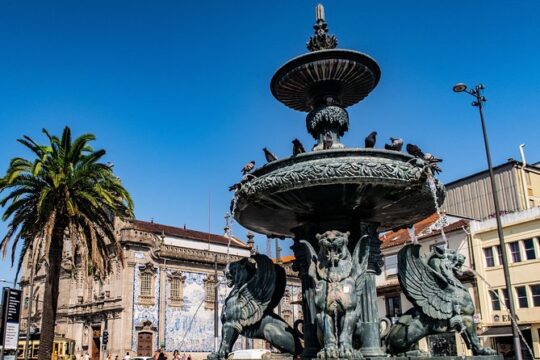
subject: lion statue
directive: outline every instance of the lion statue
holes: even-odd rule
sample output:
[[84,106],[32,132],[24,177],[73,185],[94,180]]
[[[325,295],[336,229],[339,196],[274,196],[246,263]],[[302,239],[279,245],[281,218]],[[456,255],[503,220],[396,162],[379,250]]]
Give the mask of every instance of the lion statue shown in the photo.
[[315,286],[315,292],[314,296],[318,334],[324,346],[318,354],[318,358],[352,358],[358,355],[353,346],[353,337],[360,315],[361,308],[360,297],[367,268],[369,254],[368,237],[364,235],[355,246],[352,256],[348,248],[349,232],[343,232],[332,230],[316,236],[319,246],[318,255],[309,242],[302,239],[301,243],[307,248],[310,259],[308,274]]
[[267,341],[273,346],[281,351],[296,355],[302,353],[302,348],[298,332],[292,329],[286,322],[273,312],[285,292],[286,278],[285,271],[281,266],[273,264],[272,260],[266,256],[257,254],[230,264],[226,267],[225,272],[228,287],[233,287],[224,303],[221,316],[222,328],[222,337],[218,351],[212,353],[208,356],[208,360],[226,359],[239,335],[251,338],[263,339]]
[[470,294],[456,276],[461,276],[465,257],[454,250],[444,249],[434,247],[432,252],[423,258],[419,256],[420,244],[408,244],[401,249],[398,254],[398,277],[401,287],[407,298],[414,306],[399,318],[398,322],[390,327],[383,337],[388,353],[393,355],[404,354],[418,354],[417,343],[423,337],[433,334],[455,331],[460,332],[464,341],[472,351],[474,355],[491,355],[497,353],[490,348],[481,346],[473,319],[475,308]]

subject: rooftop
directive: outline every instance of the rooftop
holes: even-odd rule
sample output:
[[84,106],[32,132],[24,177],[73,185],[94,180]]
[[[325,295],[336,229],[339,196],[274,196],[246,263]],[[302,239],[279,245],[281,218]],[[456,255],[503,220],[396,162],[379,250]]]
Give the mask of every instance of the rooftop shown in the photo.
[[[440,218],[440,217],[436,212],[425,219],[414,224],[415,234],[418,240],[428,238],[440,234],[441,230],[435,225]],[[379,238],[382,241],[381,248],[382,249],[403,245],[408,242],[411,241],[408,229],[403,228],[396,231],[389,231]],[[457,220],[450,223],[443,228],[444,232],[447,233],[461,229],[469,224],[469,220],[462,218],[457,218],[453,216],[449,217]]]
[[[461,182],[478,176],[485,175],[487,176],[489,172],[488,169],[486,169],[466,176],[449,182],[445,184],[446,188],[456,185]],[[493,171],[496,172],[505,168],[505,167],[516,166],[523,166],[523,162],[510,158],[506,162],[499,165],[493,167]],[[525,166],[526,169],[533,171],[540,172],[540,161],[535,163],[527,163]]]
[[[133,225],[133,228],[137,230],[156,234],[157,235],[162,235],[179,238],[227,246],[229,242],[229,238],[225,236],[190,229],[183,227],[175,227],[158,223],[133,219],[127,221]],[[236,237],[232,237],[230,242],[232,247],[247,249],[251,249],[248,245]]]

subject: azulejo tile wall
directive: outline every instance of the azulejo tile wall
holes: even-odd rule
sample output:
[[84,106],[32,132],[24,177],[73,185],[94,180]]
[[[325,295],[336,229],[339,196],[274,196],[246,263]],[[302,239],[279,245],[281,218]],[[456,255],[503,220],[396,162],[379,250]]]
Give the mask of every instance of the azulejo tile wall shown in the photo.
[[[214,313],[212,309],[205,309],[204,303],[205,295],[204,281],[207,277],[206,273],[185,272],[181,273],[186,277],[184,285],[184,302],[183,306],[177,307],[171,307],[168,303],[168,296],[166,296],[165,323],[165,349],[168,351],[178,350],[182,352],[205,352],[212,351],[214,347]],[[228,292],[226,287],[223,283],[224,277],[218,277],[220,284],[218,288],[218,309],[220,314],[226,296]],[[169,291],[169,282],[166,282],[166,295]]]
[[[158,280],[160,277],[160,268],[156,269],[154,292],[154,296],[155,300],[153,305],[143,305],[138,303],[138,297],[140,293],[140,278],[141,266],[135,266],[134,271],[134,285],[133,298],[132,302],[133,306],[132,315],[133,313],[132,330],[132,349],[137,349],[137,337],[138,335],[136,327],[141,325],[144,321],[150,321],[155,328],[159,328],[159,303],[160,284]],[[154,335],[154,348],[158,349],[158,337]]]

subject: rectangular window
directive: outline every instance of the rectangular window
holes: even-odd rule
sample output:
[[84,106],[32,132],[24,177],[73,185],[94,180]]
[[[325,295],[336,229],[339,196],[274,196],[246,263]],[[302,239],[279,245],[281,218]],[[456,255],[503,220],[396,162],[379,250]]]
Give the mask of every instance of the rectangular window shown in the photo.
[[397,255],[393,255],[389,256],[385,256],[385,266],[386,276],[396,275],[397,273]]
[[492,310],[497,311],[501,310],[501,306],[500,301],[496,292],[496,290],[490,290],[489,292],[491,300],[492,308]]
[[399,317],[401,314],[401,307],[400,294],[390,296],[386,297],[386,303],[387,317],[391,318],[394,317]]
[[517,296],[518,302],[520,308],[528,308],[528,301],[526,287],[524,286],[519,286],[515,288]]
[[500,245],[497,245],[496,248],[497,249],[498,261],[499,265],[503,265],[503,262],[502,249]]
[[486,263],[487,268],[488,267],[493,267],[495,266],[492,247],[488,247],[483,249]]
[[532,296],[533,306],[538,307],[540,307],[540,284],[534,284],[536,285],[531,285],[530,288]]
[[504,289],[501,289],[503,296],[506,308],[509,309],[510,307],[508,294],[508,290],[506,288],[502,288]]
[[533,239],[527,239],[523,241],[526,255],[527,260],[531,260],[536,259],[535,249],[534,247],[534,243]]
[[509,243],[510,250],[512,257],[513,262],[516,263],[521,262],[521,254],[520,249],[519,242],[516,241],[516,242]]
[[205,301],[208,303],[213,303],[215,300],[215,287],[216,283],[213,276],[209,276],[205,283]]
[[180,299],[180,279],[178,278],[172,278],[170,282],[171,290],[169,291],[171,291],[170,295],[171,299],[176,300]]
[[144,297],[148,297],[152,295],[152,275],[147,273],[143,273],[142,275],[141,273],[141,286],[140,295]]

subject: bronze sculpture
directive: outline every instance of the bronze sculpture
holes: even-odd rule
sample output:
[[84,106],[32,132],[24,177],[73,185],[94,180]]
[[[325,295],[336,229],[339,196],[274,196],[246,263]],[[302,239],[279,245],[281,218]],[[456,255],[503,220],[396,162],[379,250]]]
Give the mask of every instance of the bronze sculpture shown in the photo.
[[324,347],[318,354],[318,358],[353,358],[357,353],[353,347],[353,335],[360,317],[361,305],[359,300],[362,292],[369,255],[369,237],[365,236],[356,244],[352,256],[348,249],[348,239],[350,234],[332,230],[316,235],[319,245],[318,254],[308,241],[301,242],[308,250],[311,261],[308,273],[315,286],[315,304],[318,329],[322,335],[322,340]]
[[461,275],[462,267],[465,257],[454,250],[444,249],[435,246],[431,253],[423,258],[419,256],[420,244],[408,244],[401,249],[398,254],[398,277],[401,287],[408,299],[414,306],[401,317],[396,324],[391,327],[385,337],[387,351],[392,355],[405,354],[413,349],[420,339],[428,335],[453,331],[459,332],[467,345],[472,351],[474,355],[494,355],[495,351],[490,348],[481,346],[473,320],[475,309],[471,296],[457,276]]
[[227,281],[227,287],[233,287],[225,301],[221,314],[222,330],[221,343],[217,352],[211,353],[207,359],[226,359],[239,335],[251,338],[264,339],[279,350],[294,355],[301,353],[302,349],[298,332],[293,329],[280,317],[272,312],[284,294],[286,281],[284,268],[275,264],[267,256],[257,254],[230,264],[225,268],[225,274]]

